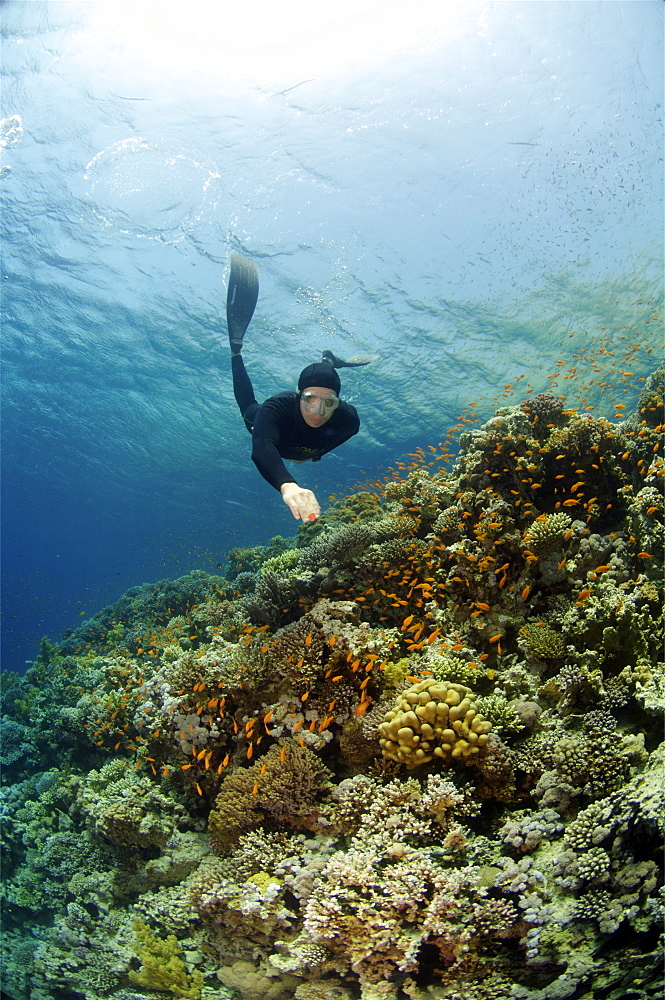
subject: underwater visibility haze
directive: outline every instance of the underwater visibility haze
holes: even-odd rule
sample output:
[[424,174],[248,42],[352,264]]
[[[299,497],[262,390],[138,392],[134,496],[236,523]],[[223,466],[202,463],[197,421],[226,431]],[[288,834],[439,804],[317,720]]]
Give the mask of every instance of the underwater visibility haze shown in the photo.
[[[2,990],[12,1000],[646,1000],[662,996],[664,752],[663,597],[663,6],[655,2],[393,2],[287,3],[261,8],[92,1],[2,5],[2,599]],[[257,474],[232,390],[225,310],[231,253],[257,265],[261,291],[242,354],[260,400],[296,384],[299,371],[325,352],[379,355],[369,366],[340,370],[342,394],[360,413],[360,433],[318,462],[293,467],[322,504],[320,520],[298,527],[277,492]]]

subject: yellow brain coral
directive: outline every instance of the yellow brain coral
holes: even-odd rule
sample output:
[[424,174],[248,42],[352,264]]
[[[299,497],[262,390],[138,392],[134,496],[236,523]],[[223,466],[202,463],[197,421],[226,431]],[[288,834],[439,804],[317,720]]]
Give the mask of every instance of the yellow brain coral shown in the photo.
[[492,725],[479,715],[470,690],[462,685],[430,678],[416,683],[398,695],[394,708],[387,713],[379,726],[380,742],[384,757],[406,765],[410,769],[430,761],[437,757],[445,761],[466,758],[476,754],[486,745]]

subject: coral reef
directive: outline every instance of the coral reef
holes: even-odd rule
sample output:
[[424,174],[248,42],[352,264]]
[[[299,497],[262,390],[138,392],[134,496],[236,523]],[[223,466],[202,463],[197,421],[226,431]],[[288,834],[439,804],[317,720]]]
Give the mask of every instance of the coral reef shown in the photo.
[[6,782],[0,793],[5,955],[2,987],[13,1000],[136,1000],[165,995],[193,1000],[488,1000],[571,1000],[585,996],[647,1000],[660,995],[659,938],[662,925],[665,747],[661,745],[665,695],[662,655],[664,526],[662,372],[645,380],[635,411],[615,422],[570,408],[552,391],[503,407],[482,425],[460,424],[459,452],[450,468],[435,467],[422,449],[383,482],[335,500],[317,523],[302,526],[296,537],[232,551],[218,576],[200,571],[131,590],[57,643],[45,639],[25,676],[2,675],[2,753]]

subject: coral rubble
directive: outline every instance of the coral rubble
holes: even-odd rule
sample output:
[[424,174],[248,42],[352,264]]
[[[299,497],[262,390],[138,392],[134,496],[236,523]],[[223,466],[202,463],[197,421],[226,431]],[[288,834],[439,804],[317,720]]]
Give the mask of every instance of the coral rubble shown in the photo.
[[434,472],[421,465],[334,503],[315,525],[302,526],[296,538],[232,552],[223,576],[194,571],[179,579],[133,589],[57,644],[44,640],[26,677],[2,676],[4,966],[3,989],[12,1000],[136,1000],[146,998],[301,1000],[554,1000],[659,996],[665,817],[665,748],[661,745],[665,687],[662,652],[664,525],[662,371],[647,380],[636,411],[618,424],[567,409],[551,392],[501,410],[483,426],[465,431],[452,469]]

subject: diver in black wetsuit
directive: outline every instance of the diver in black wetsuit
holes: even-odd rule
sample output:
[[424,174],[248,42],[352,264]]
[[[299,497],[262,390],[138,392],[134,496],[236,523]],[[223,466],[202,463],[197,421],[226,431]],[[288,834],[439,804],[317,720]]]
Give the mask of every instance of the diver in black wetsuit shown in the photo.
[[280,392],[260,405],[257,401],[241,355],[243,337],[254,311],[258,295],[258,273],[253,262],[232,254],[227,304],[227,318],[231,350],[234,395],[246,425],[253,437],[252,459],[263,477],[279,492],[295,518],[304,521],[316,521],[321,511],[314,492],[299,485],[285,467],[283,459],[299,462],[315,461],[357,433],[361,424],[355,408],[339,398],[340,382],[336,367],[354,367],[370,363],[376,356],[356,356],[345,363],[328,351],[323,352],[324,361],[307,366],[300,374],[297,392]]

